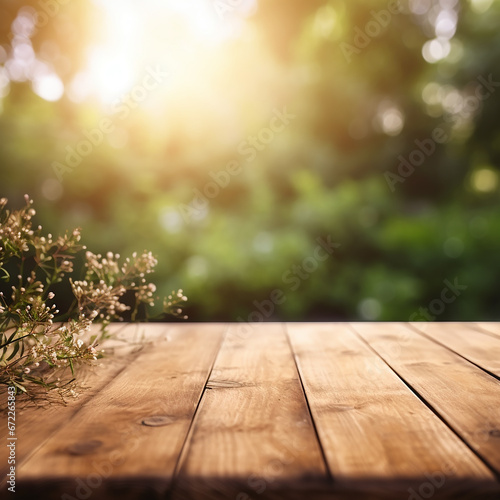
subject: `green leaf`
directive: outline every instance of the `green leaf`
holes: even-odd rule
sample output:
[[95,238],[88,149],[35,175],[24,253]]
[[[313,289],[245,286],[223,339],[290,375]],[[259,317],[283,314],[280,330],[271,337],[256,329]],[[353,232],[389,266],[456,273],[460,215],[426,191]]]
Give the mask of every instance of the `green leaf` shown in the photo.
[[0,272],[3,272],[4,274],[1,279],[5,281],[5,282],[9,282],[11,278],[10,275],[6,269],[2,267],[0,267]]
[[26,379],[35,384],[40,385],[44,387],[45,387],[49,386],[40,378],[32,377],[26,377]]
[[25,387],[19,383],[14,381],[12,381],[13,385],[23,392],[26,393],[27,393],[27,391]]
[[21,340],[25,338],[30,336],[32,334],[27,334],[21,337],[14,339],[13,338],[17,332],[17,328],[16,331],[14,333],[4,344],[0,345],[0,349],[5,347],[14,342],[16,342]]
[[7,361],[8,361],[12,360],[19,350],[20,346],[21,346],[22,342],[18,341],[18,342],[14,344],[14,348],[12,352],[8,358],[7,357]]
[[0,348],[3,348],[7,346],[11,343],[15,341],[14,338],[18,331],[18,328],[15,328],[14,331],[11,336],[7,338],[7,336],[8,335],[4,334],[7,339],[4,343],[0,345]]

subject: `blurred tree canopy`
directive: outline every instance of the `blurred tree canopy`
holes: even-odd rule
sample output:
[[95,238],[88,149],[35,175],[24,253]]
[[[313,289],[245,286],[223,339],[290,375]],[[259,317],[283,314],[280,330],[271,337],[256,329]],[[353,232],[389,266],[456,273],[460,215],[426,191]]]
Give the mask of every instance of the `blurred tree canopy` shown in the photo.
[[[265,0],[175,2],[80,0],[0,1],[0,194],[19,206],[26,192],[35,200],[39,223],[55,234],[80,225],[86,245],[94,251],[127,253],[149,249],[157,256],[159,294],[181,286],[190,299],[189,316],[198,321],[251,319],[288,320],[391,320],[426,319],[421,307],[437,320],[498,320],[500,225],[499,199],[500,117],[500,0],[371,0]],[[456,281],[465,288],[452,302],[439,306],[442,290]],[[321,251],[329,240],[333,252]]]

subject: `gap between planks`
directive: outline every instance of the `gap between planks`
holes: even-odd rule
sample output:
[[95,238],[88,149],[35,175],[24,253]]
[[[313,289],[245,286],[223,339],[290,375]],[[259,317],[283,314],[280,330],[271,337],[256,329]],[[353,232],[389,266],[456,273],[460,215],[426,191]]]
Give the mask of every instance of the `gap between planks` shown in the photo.
[[[150,434],[140,433],[134,425],[139,443],[155,442],[138,456],[158,468],[149,476],[140,475],[141,469],[117,466],[108,480],[118,482],[128,476],[128,487],[122,486],[115,492],[118,498],[134,498],[143,489],[145,478],[152,483],[147,498],[223,498],[246,500],[250,498],[280,498],[284,491],[287,498],[297,497],[326,498],[404,498],[398,495],[410,485],[418,487],[425,469],[432,470],[433,459],[450,457],[447,462],[454,467],[446,476],[446,489],[450,491],[473,483],[475,498],[498,498],[498,482],[495,496],[489,496],[488,489],[492,484],[492,476],[481,461],[405,385],[405,379],[380,353],[350,330],[345,334],[345,325],[333,324],[284,325],[269,324],[231,325],[223,342],[223,331],[218,331],[218,343],[210,341],[212,357],[199,347],[200,358],[190,355],[183,360],[199,371],[201,358],[205,378],[196,373],[196,383],[191,379],[191,400],[182,429],[177,428],[179,414],[165,427],[140,428]],[[88,453],[89,442],[107,439],[106,431],[113,435],[116,425],[97,430],[98,439],[90,439],[91,428],[85,423],[90,407],[98,408],[113,395],[121,397],[122,391],[111,391],[108,387],[73,416],[74,429],[64,428],[48,437],[52,447],[39,447],[28,462],[36,464],[41,460],[40,471],[46,473],[55,465],[75,460],[80,463],[80,478],[91,473],[90,457],[101,457],[113,450],[102,450],[102,443]],[[359,387],[381,393],[380,383],[387,392],[390,418],[408,418],[410,435],[419,443],[423,433],[430,429],[429,439],[438,447],[438,455],[429,457],[419,464],[421,451],[417,444],[403,441],[402,451],[414,448],[416,456],[407,458],[417,468],[408,474],[396,459],[401,447],[401,439],[390,442],[395,430],[380,418],[387,410],[369,397],[371,393]],[[214,443],[231,441],[231,431],[241,434],[249,433],[248,439],[235,438],[254,457],[240,458],[226,464],[233,474],[218,474],[221,462]],[[363,446],[355,447],[340,431],[347,429],[360,443],[377,444],[393,468],[394,475],[380,473],[388,464],[371,462],[363,454]],[[161,462],[157,448],[175,433],[180,435],[172,459]],[[208,325],[182,325],[186,338],[205,343]],[[400,392],[410,406],[418,407],[417,418],[398,407]],[[412,331],[417,336],[458,360],[466,361],[434,341]],[[228,429],[214,420],[214,412],[223,410],[222,419],[233,417]],[[71,458],[60,444],[66,435],[75,446]],[[235,410],[243,407],[256,417],[257,425],[243,415],[235,418]],[[104,485],[92,492],[92,498],[110,498]],[[284,411],[275,403],[287,393],[293,396]],[[48,478],[50,486],[66,484],[63,476]],[[259,438],[270,431],[272,441],[259,448]],[[143,369],[150,367],[162,357],[143,359]],[[133,374],[121,373],[116,379],[125,378],[132,384],[137,384]],[[55,489],[46,497],[36,483],[37,498],[54,498]],[[277,414],[288,431],[285,435],[277,428]],[[300,467],[302,451],[312,460]],[[240,334],[245,326],[254,329],[249,335]],[[345,443],[343,448],[331,445],[329,441]],[[327,480],[330,472],[336,477],[333,485]],[[358,404],[346,403],[346,397],[357,399]],[[293,431],[298,432],[300,438],[290,441]],[[237,361],[250,370],[247,377]],[[299,477],[305,466],[310,476]],[[169,346],[165,351],[167,361],[172,353]],[[193,333],[192,327],[199,327],[204,333]],[[301,422],[306,425],[295,428],[292,423]],[[338,364],[328,359],[335,354]],[[271,408],[267,408],[269,398],[267,392],[271,395]],[[300,478],[301,485],[289,481]],[[170,493],[171,477],[175,488]],[[310,443],[301,444],[305,436]],[[349,365],[348,358],[357,360]],[[273,357],[273,352],[283,353]],[[198,391],[198,399],[192,395]]]
[[361,498],[363,494],[378,498],[399,498],[411,488],[418,489],[427,478],[438,472],[446,478],[446,485],[440,493],[447,499],[464,487],[475,485],[478,498],[489,498],[491,488],[498,490],[498,485],[490,471],[449,428],[416,397],[384,361],[358,338],[347,324],[286,324],[310,406],[335,482],[335,491],[341,489]]
[[326,488],[329,483],[329,477],[302,388],[291,349],[281,323],[247,325],[237,324],[231,325],[218,355],[184,449],[173,485],[171,500],[206,499],[295,498],[300,499]]
[[474,330],[471,324],[467,323],[409,323],[409,326],[420,334],[433,341],[441,345],[460,356],[497,379],[500,379],[500,338],[489,334],[480,330]]
[[498,380],[457,354],[442,345],[411,329],[408,324],[398,323],[352,323],[351,326],[358,334],[425,403],[474,451],[498,478],[500,469],[500,414],[498,401],[500,401],[500,384]]
[[79,485],[74,479],[89,480],[97,475],[101,481],[92,488],[92,498],[137,498],[145,495],[149,498],[163,498],[169,487],[175,466],[188,429],[222,339],[225,325],[217,324],[199,326],[195,324],[169,326],[170,340],[158,342],[141,352],[128,367],[117,376],[76,414],[69,425],[63,426],[47,440],[43,446],[17,469],[20,492],[28,498],[36,492],[37,498],[74,497]]
[[[81,393],[77,399],[67,398],[67,404],[63,405],[58,402],[51,403],[42,408],[33,406],[22,396],[16,398],[16,434],[23,437],[18,439],[16,445],[16,462],[18,467],[42,446],[59,427],[71,420],[80,409],[84,405],[100,391],[134,359],[135,355],[128,349],[119,348],[117,353],[111,357],[91,365],[82,365],[78,367],[78,382]],[[115,323],[108,326],[110,335],[119,337],[124,335],[130,338],[135,338],[139,325],[124,325]],[[0,488],[5,487],[7,466],[6,452],[2,446],[0,469],[1,479]],[[0,429],[0,440],[5,443],[7,436],[7,426]],[[100,325],[93,325],[88,335],[96,334],[100,329]]]

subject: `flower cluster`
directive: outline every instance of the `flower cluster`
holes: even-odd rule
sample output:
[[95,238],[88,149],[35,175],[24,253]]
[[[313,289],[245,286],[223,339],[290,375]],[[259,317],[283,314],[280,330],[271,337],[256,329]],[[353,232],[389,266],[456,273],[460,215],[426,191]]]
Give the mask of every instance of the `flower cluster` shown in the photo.
[[[36,213],[31,199],[25,195],[26,204],[22,209],[13,211],[6,209],[7,199],[0,198],[0,277],[10,287],[6,293],[0,291],[0,385],[14,385],[17,391],[33,396],[36,388],[57,389],[62,394],[76,394],[73,387],[75,368],[80,362],[91,362],[103,355],[98,346],[100,340],[106,336],[105,326],[115,320],[121,320],[128,311],[132,320],[147,319],[147,306],[154,306],[156,286],[147,280],[158,262],[151,253],[146,251],[120,261],[120,255],[109,252],[104,256],[86,250],[84,279],[68,279],[75,298],[74,306],[62,315],[54,302],[55,295],[51,288],[73,272],[74,255],[87,248],[79,243],[81,238],[79,228],[55,239],[51,234],[43,235],[41,226],[33,229],[32,218]],[[180,289],[163,300],[163,312],[185,318],[181,307],[187,299]],[[99,321],[103,326],[100,336],[89,337],[88,331],[94,321]]]
[[0,227],[0,238],[4,246],[0,250],[0,266],[3,261],[3,259],[12,255],[17,255],[29,249],[29,242],[34,236],[31,220],[36,213],[32,207],[33,201],[25,194],[26,207],[21,210],[13,212],[3,211],[8,201],[5,197],[0,199],[0,209],[5,214]]
[[183,312],[182,307],[184,302],[188,300],[186,296],[183,294],[183,290],[179,288],[178,292],[173,291],[165,300],[164,298],[163,307],[164,311],[171,314],[175,316],[182,317],[183,319],[187,319],[187,315],[182,316]]
[[[109,252],[104,256],[87,251],[85,264],[86,270],[85,279],[80,281],[71,281],[73,292],[78,302],[78,309],[81,315],[87,317],[94,315],[105,323],[115,320],[121,320],[123,312],[130,311],[132,321],[137,320],[141,305],[153,307],[157,298],[155,294],[157,285],[148,281],[148,275],[154,272],[157,261],[151,252],[145,251],[140,255],[134,252],[131,257],[120,261],[120,255]],[[179,317],[182,313],[181,303],[188,298],[183,297],[183,293],[180,289],[178,292],[172,292],[176,296],[175,300],[170,296],[164,300],[163,312]],[[127,293],[133,293],[133,307],[125,304],[122,300]],[[144,318],[148,319],[147,308],[144,312]]]

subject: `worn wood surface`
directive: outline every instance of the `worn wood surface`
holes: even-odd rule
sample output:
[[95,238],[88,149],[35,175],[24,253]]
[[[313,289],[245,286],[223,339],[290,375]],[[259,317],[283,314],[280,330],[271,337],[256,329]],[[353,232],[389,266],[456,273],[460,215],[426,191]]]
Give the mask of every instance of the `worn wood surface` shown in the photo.
[[468,360],[424,336],[409,330],[409,327],[399,324],[356,324],[355,329],[372,347],[435,412],[440,415],[459,436],[500,475],[500,381],[473,364]]
[[[84,365],[79,368],[79,384],[82,390],[78,399],[69,399],[65,406],[58,404],[43,404],[36,412],[31,408],[24,408],[24,404],[22,399],[18,401],[16,415],[16,434],[24,437],[16,443],[16,457],[18,464],[23,461],[42,445],[49,436],[68,421],[76,412],[134,359],[136,350],[145,346],[144,338],[137,336],[138,325],[128,324],[114,324],[109,326],[109,332],[117,339],[113,343],[116,347],[109,347],[116,351],[115,355],[107,359],[105,363],[100,363],[96,365]],[[5,477],[8,467],[6,456],[7,449],[2,446],[0,456],[0,488],[4,489],[5,483]],[[139,343],[126,342],[121,345],[118,339],[123,336],[132,340],[137,338]],[[3,443],[6,439],[7,429],[5,425],[0,431]],[[100,326],[92,329],[91,334],[98,333]],[[1,404],[6,404],[4,399]]]
[[[490,479],[492,474],[467,446],[413,394],[399,377],[346,325],[289,325],[289,332],[311,409],[333,476],[340,481],[370,477],[390,482],[400,478],[411,483],[414,477],[417,488],[419,479],[440,470],[447,480],[462,477]],[[443,464],[447,465],[447,470],[443,470]]]
[[500,326],[495,323],[263,323],[255,324],[175,324],[129,325],[117,327],[117,340],[107,346],[110,356],[82,374],[87,389],[66,407],[23,408],[18,398],[16,436],[16,494],[7,491],[6,421],[1,428],[1,498],[34,499],[231,499],[238,500],[292,498],[349,499],[500,499]]
[[430,323],[416,323],[412,326],[429,338],[436,341],[487,371],[500,378],[500,338],[481,331],[471,333],[469,326],[458,323],[442,324]]
[[[40,488],[53,494],[55,485],[61,489],[57,493],[77,493],[79,485],[73,478],[80,478],[99,493],[120,498],[133,492],[134,484],[127,485],[124,492],[120,485],[107,491],[105,478],[122,484],[122,478],[137,477],[144,483],[138,485],[138,493],[145,484],[150,495],[161,497],[169,487],[177,461],[220,345],[225,327],[221,325],[206,325],[202,328],[192,325],[186,328],[173,326],[169,337],[147,347],[123,370],[73,416],[70,420],[47,439],[42,448],[19,466],[19,476],[26,480],[26,487],[20,490],[25,494],[39,494]],[[43,478],[44,485],[38,484],[37,478]]]
[[234,498],[266,494],[266,497],[301,498],[308,486],[315,486],[327,479],[326,469],[284,329],[281,324],[271,324],[246,333],[236,325],[230,328],[216,361],[193,425],[192,432],[180,463],[178,478],[172,498],[198,498],[206,491],[204,498]]

